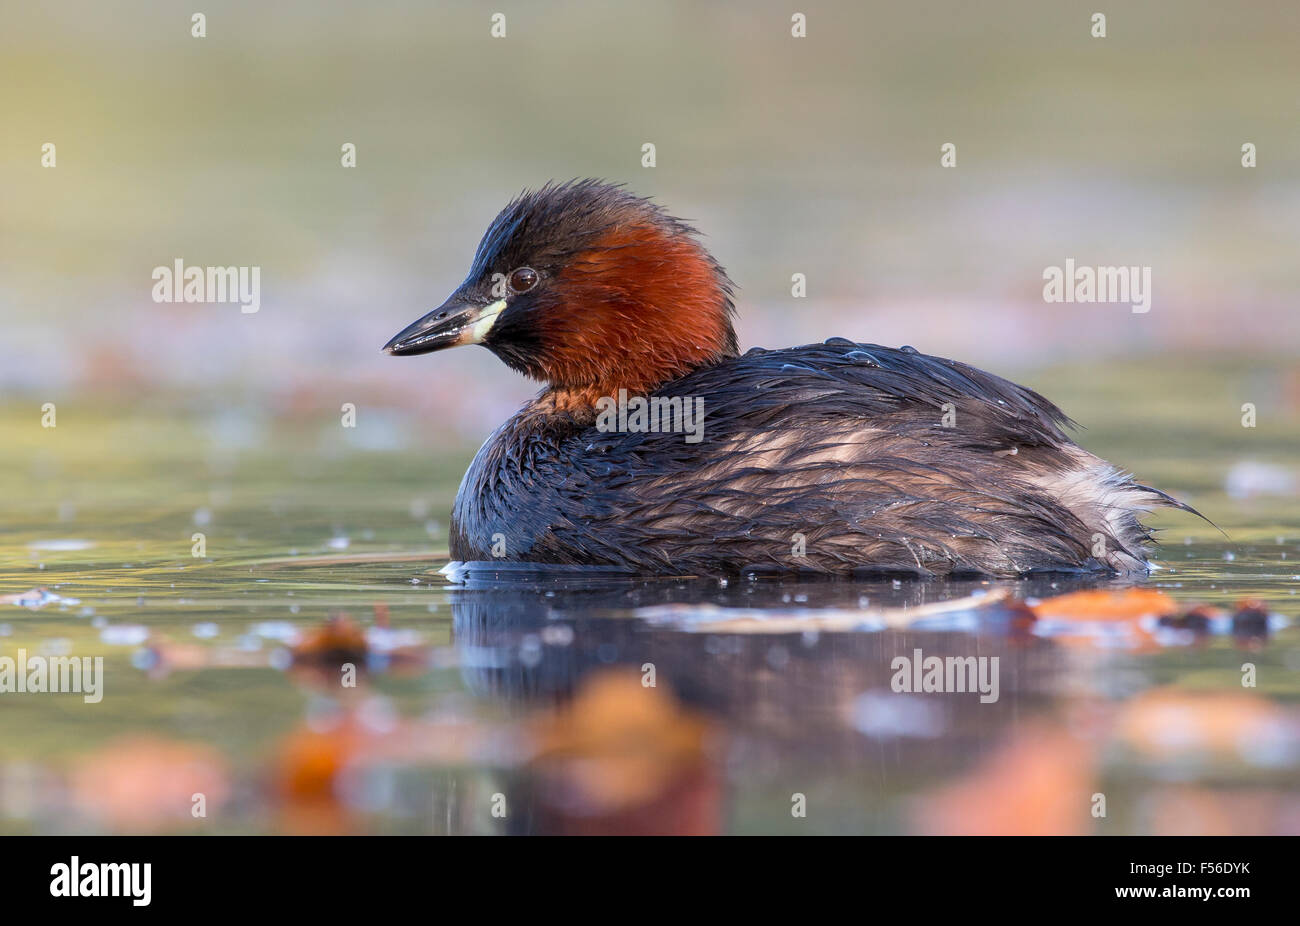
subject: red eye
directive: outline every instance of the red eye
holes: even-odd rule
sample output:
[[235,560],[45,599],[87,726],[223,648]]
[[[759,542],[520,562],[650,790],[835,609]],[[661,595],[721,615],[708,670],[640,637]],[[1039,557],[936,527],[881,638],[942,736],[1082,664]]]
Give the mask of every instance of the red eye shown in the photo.
[[539,275],[532,268],[524,267],[512,272],[508,280],[508,284],[511,290],[516,293],[526,292],[534,287],[539,280]]

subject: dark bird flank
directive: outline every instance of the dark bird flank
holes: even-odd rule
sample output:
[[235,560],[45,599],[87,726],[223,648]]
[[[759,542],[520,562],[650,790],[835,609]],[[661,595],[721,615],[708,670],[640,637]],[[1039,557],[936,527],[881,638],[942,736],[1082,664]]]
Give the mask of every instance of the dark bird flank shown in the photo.
[[[728,574],[746,571],[969,573],[1015,575],[1038,571],[1144,571],[1150,535],[1138,515],[1156,506],[1186,507],[1079,447],[1063,431],[1071,423],[1057,407],[1033,391],[956,361],[848,340],[736,355],[731,281],[686,224],[620,187],[586,179],[524,193],[498,214],[481,241],[466,280],[442,305],[395,336],[384,349],[400,356],[476,342],[546,388],[484,443],[461,484],[453,515],[450,552],[457,560],[602,565],[660,574]],[[696,407],[704,412],[695,441],[687,441],[677,424]]]

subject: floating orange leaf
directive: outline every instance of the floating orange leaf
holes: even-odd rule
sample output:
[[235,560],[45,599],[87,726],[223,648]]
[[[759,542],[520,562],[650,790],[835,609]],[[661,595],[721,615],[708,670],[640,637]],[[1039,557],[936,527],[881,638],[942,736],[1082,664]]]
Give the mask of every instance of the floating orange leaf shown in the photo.
[[1128,621],[1150,616],[1156,617],[1173,614],[1178,611],[1178,605],[1170,596],[1158,590],[1142,588],[1119,590],[1092,590],[1075,592],[1046,599],[1033,606],[1033,611],[1039,619],[1055,619],[1089,621]]
[[347,614],[339,614],[332,617],[319,626],[308,632],[293,649],[294,664],[299,665],[310,665],[335,667],[347,663],[364,665],[368,651],[368,646],[364,631]]
[[538,750],[532,766],[542,788],[544,826],[551,832],[592,833],[708,833],[717,831],[719,820],[719,783],[708,748],[713,726],[706,719],[685,708],[661,687],[643,687],[640,676],[633,672],[608,671],[592,677],[568,706],[536,718],[531,727]]
[[1090,798],[1095,789],[1092,770],[1093,756],[1084,742],[1048,727],[1033,724],[1024,728],[962,780],[941,789],[922,799],[914,815],[918,832],[933,835],[1082,835],[1091,831]]
[[1280,706],[1262,696],[1243,691],[1190,692],[1174,688],[1161,688],[1146,692],[1126,703],[1117,723],[1117,735],[1127,745],[1149,759],[1167,761],[1183,758],[1217,757],[1232,760],[1252,761],[1286,753],[1297,746],[1295,729]]
[[205,813],[209,818],[227,798],[229,787],[225,764],[219,753],[207,746],[152,737],[131,737],[115,741],[79,759],[70,777],[74,800],[90,815],[103,821],[116,832],[145,833],[201,823],[204,818],[195,816],[196,795],[201,795]]

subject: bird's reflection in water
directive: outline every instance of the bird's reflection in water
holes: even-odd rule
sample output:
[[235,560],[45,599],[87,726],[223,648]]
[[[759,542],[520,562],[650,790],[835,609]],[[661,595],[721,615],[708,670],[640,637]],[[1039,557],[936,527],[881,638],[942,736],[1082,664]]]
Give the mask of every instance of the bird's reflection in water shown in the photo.
[[[536,753],[510,786],[517,799],[508,821],[513,832],[716,832],[727,827],[729,802],[771,791],[772,816],[798,820],[798,798],[816,790],[822,832],[829,811],[850,820],[871,795],[907,791],[958,772],[1025,716],[1050,712],[1069,656],[1053,642],[1034,635],[1016,598],[1056,594],[1084,586],[1083,581],[1056,577],[996,584],[980,580],[936,582],[879,578],[872,581],[803,581],[775,578],[636,580],[596,571],[546,572],[499,568],[461,571],[462,586],[452,591],[455,643],[469,690],[530,721]],[[922,680],[919,669],[899,675],[899,656],[926,666],[956,658],[958,675],[981,662],[995,688],[981,695],[973,673],[967,691],[898,691]],[[916,607],[958,601],[905,627],[874,620],[881,608]],[[1010,589],[1015,599],[976,607],[960,599]],[[799,630],[790,617],[822,625],[831,614],[846,631]],[[728,630],[728,617],[755,615],[739,633]],[[762,632],[766,617],[782,617],[778,633]]]

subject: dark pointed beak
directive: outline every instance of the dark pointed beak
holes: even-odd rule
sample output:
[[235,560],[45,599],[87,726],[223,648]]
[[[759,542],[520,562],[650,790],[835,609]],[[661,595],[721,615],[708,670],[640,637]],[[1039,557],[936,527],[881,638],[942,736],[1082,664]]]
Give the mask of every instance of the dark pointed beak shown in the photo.
[[465,344],[481,343],[486,337],[497,316],[507,307],[504,299],[485,305],[473,304],[458,296],[453,296],[444,304],[416,321],[394,336],[382,349],[393,356],[417,355]]

